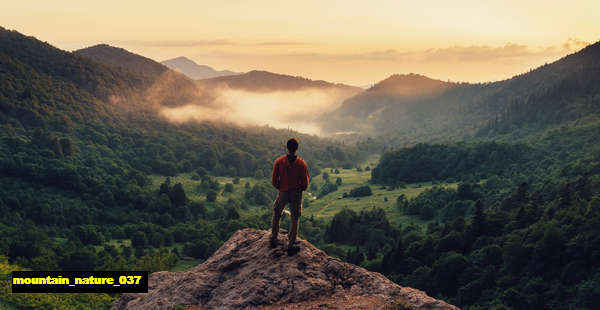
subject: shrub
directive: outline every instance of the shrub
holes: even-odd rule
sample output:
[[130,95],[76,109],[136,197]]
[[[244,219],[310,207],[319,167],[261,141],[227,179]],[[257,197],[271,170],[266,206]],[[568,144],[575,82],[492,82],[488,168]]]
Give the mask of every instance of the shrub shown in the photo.
[[211,202],[215,202],[217,197],[217,192],[213,190],[209,190],[206,195],[206,197],[207,201]]
[[363,197],[372,195],[372,191],[370,187],[371,186],[365,185],[364,186],[360,186],[351,190],[349,194],[350,197]]
[[320,198],[328,194],[337,190],[338,189],[337,185],[327,182],[321,187],[318,197]]

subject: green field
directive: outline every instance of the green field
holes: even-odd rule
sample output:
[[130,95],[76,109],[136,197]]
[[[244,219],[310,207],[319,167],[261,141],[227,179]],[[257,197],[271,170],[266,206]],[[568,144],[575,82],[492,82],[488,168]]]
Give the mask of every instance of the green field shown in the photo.
[[[415,217],[405,215],[397,208],[396,200],[399,195],[403,194],[409,199],[413,198],[423,191],[434,186],[430,183],[422,183],[408,184],[404,187],[390,188],[369,184],[371,173],[365,168],[377,166],[378,157],[372,157],[360,166],[362,171],[355,168],[351,169],[344,169],[338,168],[339,173],[332,173],[336,168],[325,168],[320,175],[311,178],[311,182],[317,186],[317,191],[306,190],[303,198],[308,201],[308,207],[303,209],[303,217],[313,216],[319,219],[329,219],[344,208],[358,211],[376,207],[384,209],[390,222],[403,225],[412,224],[423,225],[427,223]],[[259,182],[270,182],[269,178],[260,179],[250,178],[240,178],[239,184],[234,184],[234,193],[224,193],[223,189],[226,183],[233,183],[233,177],[215,177],[220,185],[216,203],[225,204],[229,198],[243,200],[246,189],[244,184],[249,183],[250,187]],[[171,177],[171,184],[182,183],[187,198],[192,201],[203,201],[209,208],[215,205],[206,201],[206,191],[200,189],[201,180],[192,180],[190,172]],[[318,191],[325,182],[323,175],[326,171],[329,175],[329,179],[333,184],[338,177],[342,177],[342,184],[337,190],[317,199]],[[359,198],[343,197],[344,192],[348,193],[354,188],[362,185],[370,185],[374,195]],[[269,210],[270,206],[251,206],[246,210],[239,210],[242,216],[256,213],[260,210]],[[152,186],[158,189],[166,178],[162,176],[153,175],[152,180]],[[443,183],[436,186],[456,188],[458,183]]]
[[[317,190],[307,190],[304,195],[305,203],[308,199],[308,203],[303,210],[303,218],[312,217],[326,221],[345,208],[358,212],[376,207],[384,210],[390,222],[394,224],[424,226],[429,222],[423,221],[416,217],[404,215],[398,208],[396,202],[399,195],[403,194],[408,199],[412,199],[425,190],[434,186],[430,183],[416,183],[394,188],[373,185],[369,183],[371,172],[367,167],[371,168],[375,167],[378,161],[378,157],[372,157],[360,166],[361,172],[357,168],[349,169],[336,168],[340,172],[335,174],[335,168],[324,168],[320,174],[311,178],[311,183],[317,186]],[[192,202],[202,202],[210,211],[217,205],[225,205],[230,198],[242,201],[247,190],[259,182],[270,182],[269,178],[258,179],[249,177],[240,179],[239,184],[233,184],[234,177],[212,177],[220,183],[216,202],[208,202],[206,198],[206,189],[201,187],[202,180],[192,180],[192,172],[170,177],[171,185],[181,183],[188,199]],[[342,178],[342,183],[337,190],[317,199],[320,188],[326,182],[323,177],[326,171],[329,175],[329,181],[335,183],[338,177]],[[270,205],[249,205],[247,209],[238,210],[240,216],[245,217],[263,214],[270,211]],[[374,193],[370,196],[357,198],[349,197],[343,198],[343,193],[348,193],[353,189],[362,185],[369,185]],[[176,265],[172,267],[169,271],[178,271],[185,270],[202,263],[202,260],[188,258],[178,261]],[[151,175],[152,188],[158,190],[167,177],[156,175]],[[234,189],[232,193],[223,192],[226,183],[232,183]],[[457,183],[444,183],[435,185],[453,188],[457,188]],[[176,247],[181,252],[183,244],[176,243],[168,248]],[[347,252],[353,247],[336,245]],[[123,240],[121,244],[130,245],[129,240]],[[119,246],[120,244],[113,240],[114,245]]]
[[[396,205],[396,200],[399,195],[403,194],[409,199],[413,198],[423,191],[434,186],[430,183],[409,184],[402,188],[398,187],[393,189],[376,185],[369,184],[370,172],[363,169],[361,172],[356,169],[339,169],[339,174],[331,173],[331,168],[324,171],[329,173],[330,182],[334,182],[338,177],[342,177],[342,185],[338,187],[338,190],[328,194],[318,199],[316,197],[318,191],[314,193],[309,190],[305,195],[305,199],[310,199],[309,206],[303,210],[303,216],[312,216],[325,219],[330,218],[343,209],[347,208],[357,212],[375,207],[384,209],[390,222],[404,224],[416,224],[423,225],[425,222],[415,217],[403,215]],[[361,185],[370,185],[373,192],[371,196],[356,198],[348,197],[343,199],[343,192],[349,193],[352,189]],[[310,180],[320,188],[325,182],[322,174]],[[438,186],[457,188],[456,182],[449,184],[438,184]]]

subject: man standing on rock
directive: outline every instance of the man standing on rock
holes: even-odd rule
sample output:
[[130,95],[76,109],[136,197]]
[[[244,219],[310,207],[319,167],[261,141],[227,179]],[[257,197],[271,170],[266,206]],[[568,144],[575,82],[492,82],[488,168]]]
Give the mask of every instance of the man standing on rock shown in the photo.
[[301,214],[302,192],[307,189],[309,182],[309,177],[308,168],[305,162],[295,155],[299,145],[297,138],[292,138],[287,141],[287,146],[288,154],[280,157],[275,160],[272,174],[272,185],[279,190],[278,195],[273,204],[272,231],[270,239],[270,245],[273,249],[279,243],[277,238],[279,230],[281,216],[285,205],[289,203],[291,216],[290,227],[288,234],[289,241],[288,248],[288,255],[294,255],[300,249],[295,244],[298,229],[299,219]]

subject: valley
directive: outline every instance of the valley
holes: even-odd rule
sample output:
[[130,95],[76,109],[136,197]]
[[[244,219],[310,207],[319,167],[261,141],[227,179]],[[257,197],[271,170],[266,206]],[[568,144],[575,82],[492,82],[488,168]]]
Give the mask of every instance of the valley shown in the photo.
[[[600,302],[600,231],[600,41],[563,58],[507,80],[477,84],[445,82],[417,74],[393,75],[366,90],[342,84],[258,70],[195,80],[149,58],[104,43],[70,53],[16,31],[0,28],[0,274],[0,305],[10,308],[107,308],[119,295],[11,295],[8,271],[23,268],[35,270],[186,270],[204,261],[237,231],[246,228],[269,230],[272,203],[277,191],[269,184],[273,160],[285,152],[284,142],[293,135],[301,141],[299,155],[308,162],[312,182],[305,195],[299,236],[334,257],[379,273],[402,285],[410,286],[467,309],[560,309],[593,308]],[[324,134],[319,136],[273,124],[273,115],[318,125]],[[334,93],[322,102],[312,102],[305,90]],[[182,112],[183,120],[165,116],[165,110],[193,107]],[[242,116],[254,113],[267,124],[242,123]],[[352,139],[335,139],[335,131],[354,132]],[[224,102],[222,89],[236,93]],[[284,215],[282,226],[287,227],[290,219]]]

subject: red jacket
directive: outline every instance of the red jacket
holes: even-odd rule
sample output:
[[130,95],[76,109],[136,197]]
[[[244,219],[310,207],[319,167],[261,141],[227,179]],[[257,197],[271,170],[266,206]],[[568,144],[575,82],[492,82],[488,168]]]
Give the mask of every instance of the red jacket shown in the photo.
[[296,157],[292,164],[286,155],[284,155],[275,160],[272,175],[272,182],[273,186],[281,191],[284,191],[300,189],[303,191],[307,189],[309,182],[309,177],[308,168],[305,162],[300,157]]

